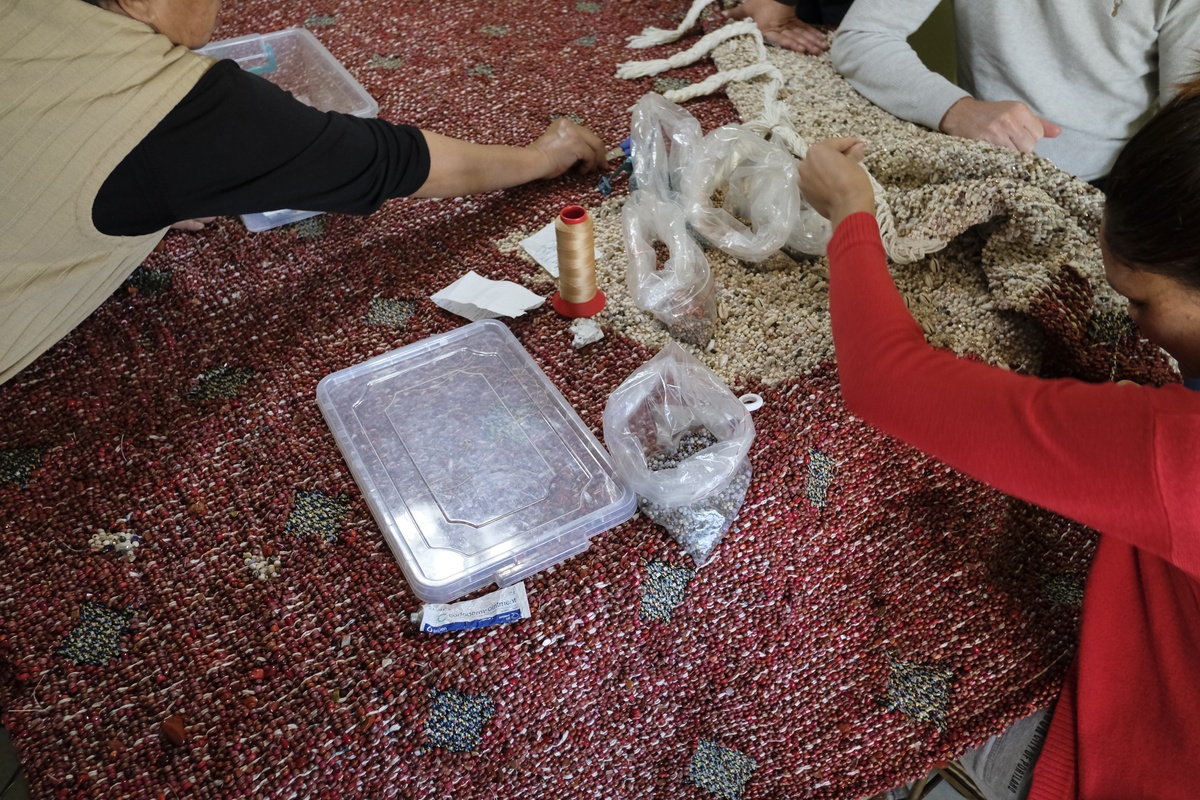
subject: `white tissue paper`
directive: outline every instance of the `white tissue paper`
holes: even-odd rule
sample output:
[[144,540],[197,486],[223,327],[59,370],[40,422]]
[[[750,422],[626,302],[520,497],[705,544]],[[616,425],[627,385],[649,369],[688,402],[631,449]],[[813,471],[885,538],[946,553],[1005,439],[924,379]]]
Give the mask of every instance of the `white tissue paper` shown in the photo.
[[[559,275],[559,269],[555,225],[553,221],[540,230],[520,242],[520,246],[541,266],[552,276],[557,279]],[[602,252],[597,246],[594,251],[597,262],[603,258]]]
[[546,299],[511,281],[496,281],[484,278],[473,271],[470,271],[449,286],[432,295],[433,302],[443,309],[473,321],[501,317],[517,317],[543,304]]

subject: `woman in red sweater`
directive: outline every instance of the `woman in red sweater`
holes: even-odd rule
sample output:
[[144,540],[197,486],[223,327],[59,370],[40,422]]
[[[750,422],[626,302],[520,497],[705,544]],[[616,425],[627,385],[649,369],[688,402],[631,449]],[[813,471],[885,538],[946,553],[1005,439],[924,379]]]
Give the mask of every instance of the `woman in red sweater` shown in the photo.
[[[1033,776],[1028,798],[1110,800],[1193,798],[1200,792],[1200,516],[1200,395],[1181,384],[1153,387],[1039,379],[960,358],[928,345],[891,279],[875,219],[872,186],[857,162],[865,145],[851,138],[813,145],[800,168],[802,193],[836,228],[829,247],[831,316],[843,397],[849,409],[878,428],[1007,493],[1087,524],[1102,533],[1084,595],[1078,652],[1056,704]],[[1129,314],[1144,336],[1175,356],[1186,383],[1200,376],[1200,80],[1188,86],[1128,143],[1112,169],[1100,235],[1107,280],[1129,303]]]

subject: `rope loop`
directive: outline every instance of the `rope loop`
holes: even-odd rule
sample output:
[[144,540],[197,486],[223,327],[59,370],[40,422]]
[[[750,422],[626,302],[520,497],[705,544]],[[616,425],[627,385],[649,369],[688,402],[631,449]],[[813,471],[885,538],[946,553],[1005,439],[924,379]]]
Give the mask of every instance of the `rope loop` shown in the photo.
[[[739,36],[751,36],[755,40],[758,62],[745,67],[719,72],[698,83],[663,93],[666,99],[678,103],[714,93],[730,83],[750,83],[762,78],[763,109],[758,117],[742,124],[763,138],[780,141],[795,156],[802,159],[807,155],[808,144],[795,128],[790,107],[778,98],[785,81],[781,72],[771,63],[762,35],[752,19],[732,22],[704,36],[693,46],[666,59],[640,62],[632,61],[618,65],[617,78],[632,79],[660,74],[665,71],[694,63],[712,52],[721,44]],[[875,195],[876,217],[885,249],[893,262],[901,264],[912,263],[944,248],[947,243],[939,240],[899,235],[884,187],[868,172]],[[676,41],[695,25],[701,13],[714,0],[695,0],[679,27],[672,31],[647,27],[640,36],[629,37],[629,48],[642,49]]]

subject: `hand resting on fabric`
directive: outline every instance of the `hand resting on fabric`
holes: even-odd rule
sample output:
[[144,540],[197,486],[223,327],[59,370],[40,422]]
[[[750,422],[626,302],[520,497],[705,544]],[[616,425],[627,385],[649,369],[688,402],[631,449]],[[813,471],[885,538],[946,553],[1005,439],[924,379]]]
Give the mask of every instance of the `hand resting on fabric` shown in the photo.
[[741,4],[727,11],[725,17],[730,20],[753,19],[766,42],[773,45],[801,53],[818,55],[830,49],[829,40],[825,33],[797,18],[795,7],[771,0],[745,0]]
[[1055,138],[1061,134],[1062,128],[1058,125],[1035,115],[1024,103],[1013,101],[981,101],[971,97],[964,97],[948,109],[939,126],[943,132],[959,137],[980,140],[1024,153],[1032,153],[1042,138]]

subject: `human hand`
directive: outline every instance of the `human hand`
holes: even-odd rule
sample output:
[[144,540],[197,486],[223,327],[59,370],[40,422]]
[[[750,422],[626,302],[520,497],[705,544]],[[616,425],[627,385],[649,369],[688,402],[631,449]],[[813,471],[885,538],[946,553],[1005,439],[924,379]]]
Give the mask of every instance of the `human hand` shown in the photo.
[[209,224],[215,221],[216,217],[203,217],[192,219],[179,221],[170,226],[171,229],[195,232],[202,230]]
[[860,211],[875,213],[874,189],[866,172],[859,163],[866,152],[866,145],[856,138],[841,138],[821,141],[810,146],[805,159],[798,164],[800,190],[804,197],[815,210],[830,221],[834,228],[847,216]]
[[766,42],[787,49],[806,54],[818,55],[830,49],[827,35],[797,18],[794,7],[772,0],[745,0],[741,4],[726,12],[726,18],[732,20],[753,19]]
[[1060,126],[1037,116],[1023,103],[1014,101],[979,101],[972,97],[964,97],[948,109],[939,126],[943,132],[960,137],[981,140],[1024,153],[1032,153],[1040,139],[1057,137],[1062,131]]
[[540,154],[545,160],[545,172],[538,177],[553,178],[560,176],[577,163],[581,171],[590,172],[607,167],[607,149],[603,143],[592,131],[562,116],[554,120],[542,135],[527,147]]
[[551,123],[537,140],[526,146],[486,145],[453,138],[428,131],[422,131],[430,154],[430,171],[424,183],[412,196],[422,198],[454,197],[493,191],[521,185],[535,180],[558,177],[577,164],[583,172],[605,167],[607,163],[607,150],[598,137],[588,129],[565,118],[558,118]]

